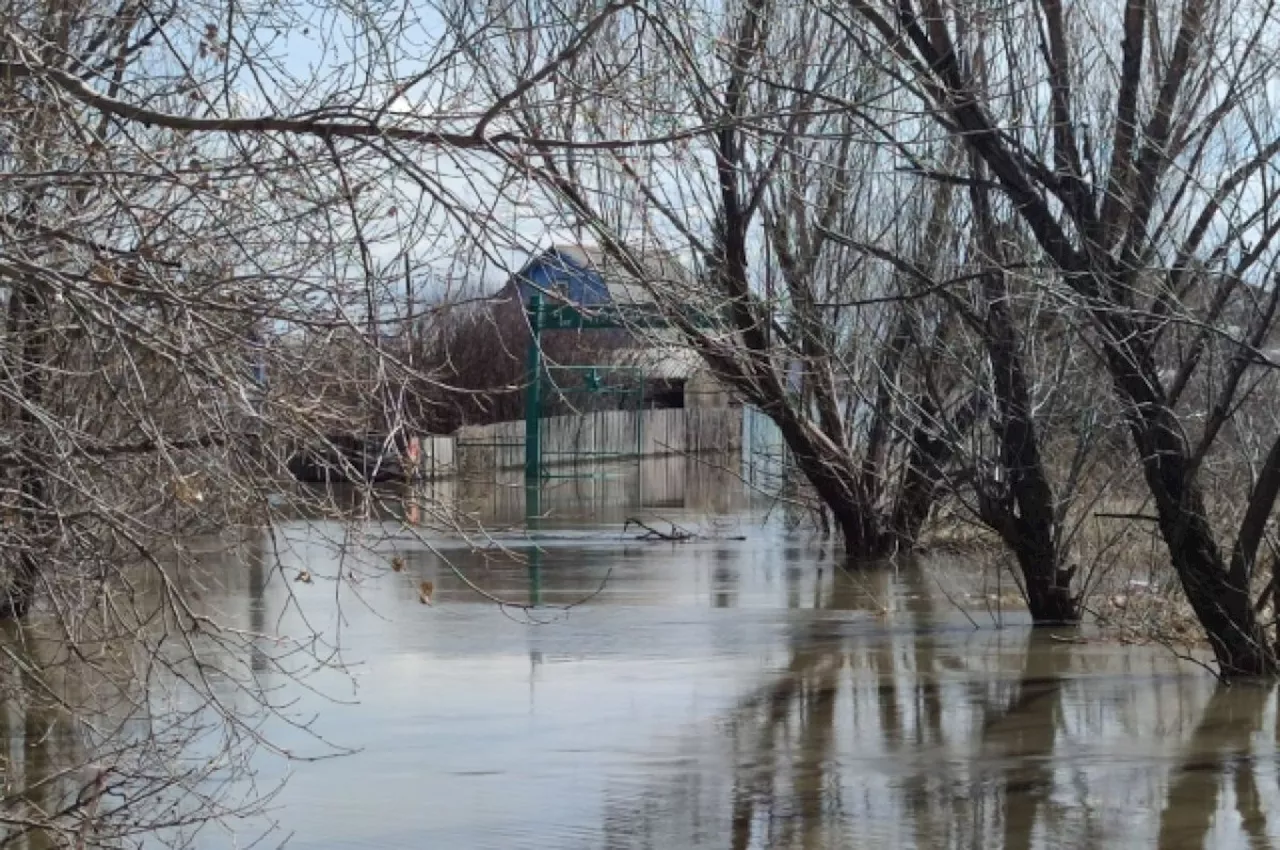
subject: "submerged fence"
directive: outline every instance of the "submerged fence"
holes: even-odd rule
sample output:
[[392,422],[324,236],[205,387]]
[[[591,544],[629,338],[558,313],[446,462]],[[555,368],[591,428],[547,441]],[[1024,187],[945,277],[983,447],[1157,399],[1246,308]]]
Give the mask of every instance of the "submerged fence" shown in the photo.
[[[612,411],[552,417],[542,420],[542,455],[545,466],[559,466],[598,462],[602,459],[634,458],[709,452],[740,452],[743,447],[743,410],[739,408],[689,408],[639,411]],[[477,474],[485,470],[505,470],[524,467],[524,421],[512,421],[483,426],[468,426],[458,430],[455,449],[458,472],[464,475]]]
[[[753,407],[699,408],[601,412],[551,417],[542,420],[542,464],[549,469],[598,464],[604,462],[685,455],[717,454],[741,457],[740,475],[750,483],[761,486],[778,475],[786,461],[781,439],[775,424]],[[452,436],[414,437],[409,443],[405,467],[416,470],[414,477],[436,480],[458,477],[483,479],[525,467],[524,422],[520,420],[481,426],[465,426]]]

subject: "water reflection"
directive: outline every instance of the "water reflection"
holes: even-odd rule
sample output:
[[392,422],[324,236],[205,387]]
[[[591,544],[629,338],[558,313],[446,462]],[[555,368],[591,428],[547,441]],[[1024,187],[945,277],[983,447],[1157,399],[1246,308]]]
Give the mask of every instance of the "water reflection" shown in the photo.
[[[306,489],[324,489],[325,499],[353,515],[379,521],[403,522],[424,532],[462,532],[481,536],[498,531],[576,528],[621,527],[629,516],[663,517],[672,514],[696,518],[699,523],[713,527],[735,526],[738,516],[758,505],[770,504],[765,490],[746,488],[741,477],[741,454],[704,453],[692,459],[681,456],[651,457],[636,461],[609,463],[583,463],[552,468],[553,476],[534,488],[527,488],[522,468],[462,472],[461,477],[402,485],[381,485],[371,490],[343,485],[298,485]],[[305,511],[305,502],[295,507]]]
[[[678,456],[646,458],[636,462],[609,464],[582,464],[553,470],[558,477],[546,481],[539,490],[538,508],[534,513],[545,517],[553,524],[599,525],[617,523],[638,511],[662,513],[670,510],[704,517],[727,516],[748,508],[752,500],[751,492],[741,484],[740,471],[741,459],[736,455],[703,455],[695,459]],[[456,505],[458,518],[477,527],[502,527],[523,524],[529,511],[522,470],[511,469],[450,482],[428,484],[427,489],[432,500]]]
[[[1217,689],[1211,677],[1156,648],[1124,647],[1015,625],[977,629],[940,588],[967,581],[960,563],[898,561],[850,570],[808,541],[737,514],[734,530],[748,539],[645,543],[620,534],[605,509],[579,505],[549,516],[536,543],[523,534],[500,535],[483,551],[441,534],[409,534],[395,514],[358,525],[312,519],[283,524],[205,558],[208,575],[182,577],[201,588],[201,602],[225,624],[264,638],[223,647],[222,668],[247,669],[299,725],[265,717],[260,728],[280,748],[306,756],[317,739],[359,748],[350,758],[291,763],[265,752],[254,755],[259,784],[294,774],[270,813],[291,847],[598,848],[990,848],[1273,846],[1277,841],[1276,705],[1270,688]],[[60,804],[40,778],[79,760],[26,705],[21,678],[6,670],[0,719],[6,742],[3,814]],[[326,662],[299,686],[288,674],[290,635],[314,635]],[[201,835],[198,846],[220,848],[257,838],[268,820]],[[662,507],[662,516],[690,527],[710,523],[701,505]],[[500,612],[467,585],[538,609]],[[41,846],[36,835],[11,838],[0,846]],[[432,606],[418,601],[424,580],[436,587]]]
[[79,739],[44,682],[34,673],[54,666],[34,652],[28,640],[10,623],[0,627],[6,653],[0,657],[0,734],[5,742],[0,756],[0,846],[38,850],[67,845],[67,836],[76,834],[80,818],[85,759]]
[[984,758],[1006,765],[995,782],[1002,786],[1000,813],[1003,823],[1002,846],[1008,850],[1021,850],[1033,846],[1033,834],[1038,820],[1056,817],[1057,811],[1052,812],[1054,776],[1051,766],[1057,732],[1062,724],[1061,697],[1069,670],[1070,654],[1061,647],[1048,642],[1050,636],[1043,631],[1032,634],[1024,651],[1023,670],[1007,704],[991,710],[982,723],[981,750]]
[[[1262,848],[1273,846],[1269,837],[1266,810],[1274,801],[1273,794],[1263,794],[1258,780],[1260,765],[1254,750],[1254,737],[1261,729],[1272,690],[1250,683],[1217,690],[1206,705],[1185,749],[1186,755],[1176,767],[1160,822],[1160,846],[1200,847],[1211,837],[1215,816],[1223,807],[1223,795],[1230,795],[1248,846]],[[1272,775],[1267,783],[1274,790],[1275,782]]]
[[[907,847],[1100,847],[1113,846],[1206,847],[1275,846],[1266,814],[1278,804],[1273,772],[1261,783],[1255,765],[1272,761],[1275,739],[1252,739],[1272,701],[1269,688],[1214,690],[1189,738],[1167,740],[1147,689],[1181,689],[1190,700],[1203,695],[1202,680],[1164,677],[1155,658],[1143,680],[1114,677],[1105,657],[1037,635],[1025,635],[1021,651],[1003,641],[966,641],[963,656],[987,655],[994,662],[1021,655],[1022,670],[1015,679],[950,683],[920,675],[948,660],[966,663],[930,641],[918,641],[913,664],[890,669],[883,662],[895,656],[891,641],[867,652],[848,647],[796,648],[778,680],[731,711],[723,740],[688,763],[691,772],[640,795],[615,792],[605,822],[603,846],[614,848],[681,846],[743,848]],[[1229,812],[1218,790],[1233,787],[1240,828],[1221,826]],[[1172,765],[1162,752],[1185,747],[1193,760]],[[1134,740],[1123,727],[1139,719]]]
[[[325,706],[299,694],[299,709],[323,711],[320,730],[364,749],[349,760],[300,766],[281,799],[281,827],[297,831],[293,846],[320,848],[379,846],[672,848],[988,847],[1018,850],[1067,846],[1265,847],[1276,839],[1275,706],[1269,689],[1215,690],[1212,678],[1157,649],[1124,647],[1021,627],[974,629],[929,577],[940,565],[897,563],[849,572],[798,540],[757,529],[744,541],[646,545],[612,536],[555,537],[510,551],[404,551],[407,569],[361,587],[363,606],[344,609],[346,646],[363,658],[358,706]],[[610,583],[584,607],[535,621],[501,615],[467,590],[453,569],[497,592],[554,606],[592,594],[607,573]],[[259,595],[266,622],[288,627],[292,591],[269,579]],[[281,550],[324,575],[322,545]],[[435,582],[436,605],[425,610],[411,593],[421,579]],[[289,531],[306,539],[314,526]]]

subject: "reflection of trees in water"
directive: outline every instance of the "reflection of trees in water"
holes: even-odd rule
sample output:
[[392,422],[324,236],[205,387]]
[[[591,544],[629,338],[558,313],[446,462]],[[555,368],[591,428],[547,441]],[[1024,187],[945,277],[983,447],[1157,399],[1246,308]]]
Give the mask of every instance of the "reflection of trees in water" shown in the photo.
[[717,548],[712,555],[714,563],[712,574],[712,606],[716,608],[737,608],[739,576],[732,562],[735,553],[731,553],[727,548]]
[[982,726],[981,749],[987,758],[994,757],[1001,766],[998,791],[1003,829],[1001,847],[1005,850],[1026,850],[1030,848],[1038,817],[1048,814],[1054,782],[1052,757],[1056,738],[1063,720],[1060,703],[1064,682],[1063,677],[1070,665],[1070,652],[1066,647],[1054,645],[1045,631],[1031,632],[1023,658],[1023,667],[1011,700],[1003,708],[987,708]]
[[[941,748],[946,737],[943,725],[944,701],[938,677],[944,666],[940,661],[937,640],[917,639],[911,642],[911,686],[910,701],[916,720],[909,732],[900,731],[894,739],[919,750],[935,750]],[[927,805],[934,795],[937,777],[925,771],[915,771],[903,780],[903,800],[917,844],[922,847],[931,846],[934,839],[943,836],[954,817],[940,816],[938,807]],[[915,564],[900,573],[902,585],[907,599],[911,600],[911,621],[916,632],[923,635],[937,626],[939,613],[926,582],[926,572]],[[897,697],[896,686],[890,688],[890,696]]]
[[[1266,707],[1274,690],[1269,687],[1249,683],[1217,688],[1203,710],[1200,720],[1185,747],[1185,757],[1175,768],[1160,821],[1159,845],[1161,849],[1203,847],[1220,807],[1220,798],[1226,784],[1232,782],[1237,811],[1251,847],[1266,848],[1272,845],[1267,833],[1267,820],[1257,778],[1257,763],[1253,755],[1253,736],[1261,729]],[[1269,799],[1275,803],[1274,793]]]
[[808,846],[810,841],[826,832],[827,816],[841,807],[839,788],[828,781],[835,734],[834,725],[842,655],[819,648],[794,654],[786,671],[777,684],[735,720],[732,731],[737,756],[734,763],[733,848],[759,846]]
[[[841,846],[836,829],[843,821],[844,800],[836,757],[838,714],[842,675],[849,663],[848,648],[840,632],[845,619],[819,614],[789,626],[787,665],[773,683],[742,702],[725,725],[731,751],[706,753],[719,766],[709,769],[706,760],[691,759],[691,773],[679,773],[659,791],[645,795],[640,806],[631,800],[610,806],[604,826],[607,848],[701,846],[817,848]],[[819,611],[863,611],[873,615],[888,589],[888,574],[877,570],[861,574],[826,571],[827,580],[808,586],[813,570],[810,554],[793,547],[782,552],[789,607],[803,607],[807,590]],[[732,776],[730,789],[719,787],[725,776]],[[726,802],[731,811],[726,824],[722,816]],[[808,557],[808,570],[798,566]]]
[[[269,556],[267,544],[269,532],[250,536],[244,548],[244,560],[247,570],[248,592],[244,595],[248,608],[249,630],[255,635],[267,635],[265,589],[271,572],[268,561]],[[260,676],[268,672],[271,663],[262,645],[263,637],[253,641],[250,648],[250,666],[255,675]]]
[[[1187,725],[1179,713],[1155,710],[1165,701],[1192,713],[1206,682],[1195,676],[1156,678],[1162,660],[1149,655],[1145,671],[1125,653],[1060,642],[1045,631],[950,633],[942,627],[946,604],[930,593],[920,572],[906,567],[894,578],[886,571],[828,578],[814,592],[825,611],[865,611],[865,616],[837,617],[819,611],[789,627],[785,662],[771,682],[739,703],[713,737],[699,737],[695,748],[641,795],[619,793],[609,800],[604,827],[607,847],[824,848],[832,847],[1005,848],[1112,846],[1117,838],[1153,832],[1163,787],[1159,758],[1138,764],[1095,750],[1100,740],[1146,740],[1158,748]],[[1243,826],[1256,847],[1266,846],[1266,809],[1276,803],[1276,790],[1260,784],[1248,753],[1267,699],[1266,691],[1242,692],[1215,693],[1190,739],[1189,751],[1198,757],[1171,778],[1160,847],[1201,847],[1220,804],[1221,789],[1230,780]],[[791,578],[787,597],[808,600],[813,572]],[[899,610],[882,622],[873,610],[892,595]],[[1136,792],[1140,809],[1125,809],[1125,798]],[[1131,788],[1135,769],[1144,780]]]
[[[127,586],[103,602],[125,612],[114,619],[86,614],[73,623],[79,631],[72,645],[51,621],[39,620],[0,632],[0,731],[6,744],[0,754],[0,848],[124,846],[148,838],[181,844],[207,820],[235,813],[252,817],[270,798],[276,782],[250,776],[251,759],[263,750],[262,729],[270,722],[282,728],[292,720],[262,681],[294,682],[284,665],[292,646],[257,638],[272,629],[261,595],[276,565],[266,532],[233,541],[195,541],[186,570],[139,570]],[[190,617],[215,616],[219,625],[206,631],[179,628],[172,602],[177,593],[190,605]]]

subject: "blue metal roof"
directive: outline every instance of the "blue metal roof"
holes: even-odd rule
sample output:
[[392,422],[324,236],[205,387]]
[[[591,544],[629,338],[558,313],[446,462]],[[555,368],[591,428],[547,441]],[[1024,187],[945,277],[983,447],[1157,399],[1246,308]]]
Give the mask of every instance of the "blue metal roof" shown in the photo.
[[606,305],[612,302],[609,289],[600,273],[570,252],[557,248],[551,248],[531,260],[516,276],[516,281],[522,301],[527,304],[534,293],[547,294],[575,305],[589,307]]

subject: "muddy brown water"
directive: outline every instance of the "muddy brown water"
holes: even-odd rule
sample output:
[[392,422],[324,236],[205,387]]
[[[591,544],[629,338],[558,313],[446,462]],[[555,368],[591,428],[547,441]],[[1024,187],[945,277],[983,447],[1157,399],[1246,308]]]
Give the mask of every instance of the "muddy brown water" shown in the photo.
[[[641,542],[619,532],[625,512],[589,507],[544,524],[536,547],[513,529],[479,553],[444,535],[416,541],[388,523],[361,528],[304,520],[277,529],[284,575],[229,562],[214,603],[228,620],[256,630],[298,631],[300,617],[342,645],[347,671],[311,677],[318,694],[262,672],[297,717],[314,717],[312,732],[359,751],[342,758],[290,763],[264,753],[257,767],[262,786],[290,777],[272,804],[268,846],[329,850],[361,848],[654,848],[853,848],[1268,847],[1280,845],[1280,776],[1276,768],[1276,694],[1263,687],[1217,688],[1211,676],[1159,649],[1064,641],[1063,632],[1033,630],[1007,611],[1001,628],[985,610],[962,613],[951,603],[961,570],[943,560],[840,570],[817,541],[790,533],[737,505],[713,519],[673,507],[649,512],[720,538],[682,543]],[[259,818],[202,833],[197,844],[206,848],[243,846],[269,825]],[[533,612],[500,609],[465,586],[452,570],[513,603],[538,602]],[[276,727],[275,741],[301,755],[320,750],[308,735]],[[286,580],[304,566],[316,578],[310,585]],[[434,583],[431,606],[418,599],[422,581]],[[405,560],[401,573],[382,567],[395,553]],[[329,579],[340,572],[368,576],[337,585]],[[376,554],[364,553],[358,539],[375,542]]]

